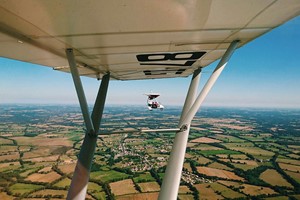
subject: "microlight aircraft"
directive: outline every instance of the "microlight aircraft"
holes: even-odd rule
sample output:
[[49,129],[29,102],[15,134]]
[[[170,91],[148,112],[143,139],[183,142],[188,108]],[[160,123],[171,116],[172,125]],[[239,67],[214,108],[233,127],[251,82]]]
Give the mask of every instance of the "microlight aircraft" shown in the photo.
[[[177,199],[182,169],[191,122],[203,101],[226,65],[235,50],[300,14],[300,0],[166,0],[89,0],[85,1],[73,0],[28,0],[24,1],[14,0],[0,0],[0,56],[31,63],[51,67],[55,70],[71,73],[86,127],[86,131],[68,194],[67,199],[85,199],[94,152],[99,132],[103,110],[110,80],[122,81],[165,78],[184,77],[192,76],[180,119],[177,128],[170,130],[150,130],[153,131],[172,131],[176,134],[159,195],[159,200],[173,200]],[[85,76],[101,80],[99,90],[92,113],[90,115],[81,81],[80,76]],[[219,62],[201,92],[197,95],[198,84],[202,69],[217,60]]]
[[157,101],[157,98],[161,95],[157,93],[147,93],[144,95],[148,96],[147,101],[148,110],[152,111],[154,109],[158,109],[163,110],[164,108],[164,107],[161,103]]

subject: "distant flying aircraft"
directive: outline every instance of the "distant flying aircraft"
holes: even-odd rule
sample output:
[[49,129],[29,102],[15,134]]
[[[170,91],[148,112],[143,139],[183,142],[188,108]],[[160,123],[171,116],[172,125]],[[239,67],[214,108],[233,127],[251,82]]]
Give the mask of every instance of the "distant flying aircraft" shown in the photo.
[[[191,121],[235,50],[262,35],[300,14],[300,0],[249,0],[245,1],[227,0],[200,0],[196,1],[186,0],[126,0],[120,1],[92,0],[88,1],[60,0],[28,0],[24,1],[14,0],[5,1],[0,0],[0,56],[50,67],[56,70],[71,73],[82,112],[86,128],[86,132],[68,194],[68,199],[85,199],[91,166],[99,132],[108,86],[110,80],[133,80],[184,77],[192,76],[191,81],[178,125],[172,149],[159,195],[159,200],[173,200],[177,199],[182,169]],[[86,76],[102,80],[92,113],[90,115],[83,88],[81,83],[80,76]],[[197,91],[202,68],[219,59],[219,63],[197,97]],[[273,47],[276,48],[276,40]]]
[[158,109],[163,110],[164,108],[164,106],[160,103],[157,101],[157,98],[161,95],[157,93],[145,93],[147,94],[144,94],[148,96],[147,101],[147,105],[149,110],[152,111],[154,109]]

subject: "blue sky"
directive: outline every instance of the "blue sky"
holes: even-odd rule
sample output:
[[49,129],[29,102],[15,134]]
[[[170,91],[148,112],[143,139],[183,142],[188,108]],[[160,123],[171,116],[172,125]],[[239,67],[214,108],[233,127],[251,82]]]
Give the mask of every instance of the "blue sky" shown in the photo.
[[[300,27],[300,16],[290,21],[246,45],[235,52],[230,61],[206,99],[204,106],[260,107],[269,107],[300,108]],[[50,68],[2,58],[0,58],[0,103],[67,104],[78,104],[77,98],[70,74],[55,71]],[[152,91],[161,93],[160,101],[166,105],[182,105],[184,101],[191,77],[183,78],[131,81],[111,81],[109,87],[107,99],[107,104],[134,104],[141,105],[146,103],[146,99],[143,93]],[[94,79],[82,77],[82,79],[88,102],[93,104],[100,82]],[[217,61],[203,70],[200,87],[201,88],[210,75],[217,63]]]

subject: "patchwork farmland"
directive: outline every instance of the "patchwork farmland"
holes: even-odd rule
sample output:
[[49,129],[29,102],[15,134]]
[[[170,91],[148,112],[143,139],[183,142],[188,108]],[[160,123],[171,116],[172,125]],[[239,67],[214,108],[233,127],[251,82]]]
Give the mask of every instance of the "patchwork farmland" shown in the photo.
[[[191,128],[178,198],[182,200],[199,199],[296,199],[300,197],[300,111],[290,110],[227,109],[222,108],[205,108],[194,120]],[[79,108],[75,106],[27,106],[5,105],[0,108],[0,199],[37,199],[65,199],[73,174],[84,133],[82,120]],[[88,189],[87,199],[157,199],[175,133],[148,133],[132,132],[137,128],[175,128],[179,119],[180,109],[175,107],[159,112],[149,112],[142,107],[115,107],[106,108],[97,146]],[[123,134],[114,134],[110,132],[122,130]]]

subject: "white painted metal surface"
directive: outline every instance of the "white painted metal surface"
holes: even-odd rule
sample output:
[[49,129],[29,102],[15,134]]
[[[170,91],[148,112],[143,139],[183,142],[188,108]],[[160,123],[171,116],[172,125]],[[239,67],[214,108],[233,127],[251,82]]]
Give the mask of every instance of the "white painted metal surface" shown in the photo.
[[[276,27],[288,20],[300,14],[300,0],[251,0],[247,1],[231,0],[131,0],[87,0],[83,1],[77,0],[28,0],[24,1],[14,0],[0,0],[0,56],[52,67],[62,71],[70,71],[64,51],[68,48],[73,48],[80,75],[100,78],[109,70],[112,79],[118,79],[122,80],[175,77],[184,77],[192,74],[195,69],[206,66],[222,56],[232,41],[241,40],[241,46]],[[196,55],[196,51],[204,55]]]
[[[184,130],[176,132],[175,138],[169,158],[165,174],[159,195],[159,200],[165,200],[163,199],[173,200],[177,200],[178,193],[181,177],[185,154],[189,133],[190,127],[190,123]],[[187,112],[193,104],[197,94],[197,91],[201,74],[201,69],[194,72],[186,98],[183,109],[181,115],[179,126],[181,126],[181,122],[183,118]]]
[[180,131],[177,132],[174,141],[169,159],[162,186],[159,196],[159,200],[163,200],[165,199],[172,200],[176,200],[178,195],[178,191],[180,183],[182,171],[185,155],[191,122],[194,116],[199,109],[202,103],[211,89],[217,79],[226,65],[231,56],[238,45],[239,41],[233,41],[227,50],[212,74],[205,85],[196,99],[197,86],[200,78],[200,74],[196,74],[197,72],[196,70],[193,77],[191,82],[183,109],[179,124]]

